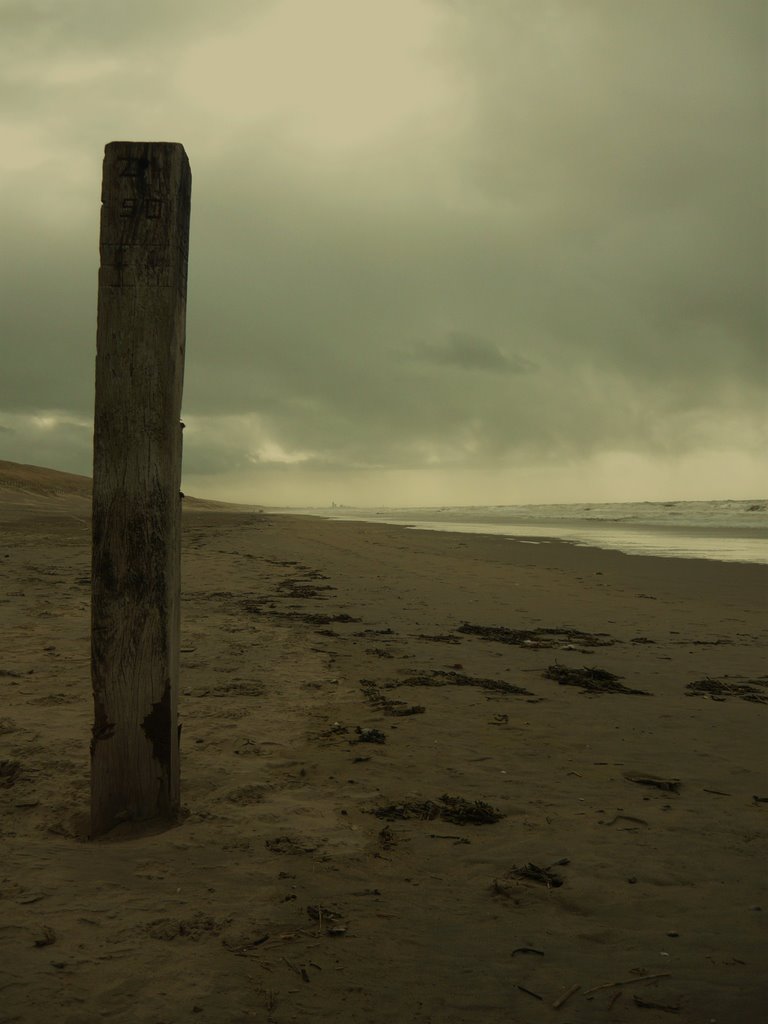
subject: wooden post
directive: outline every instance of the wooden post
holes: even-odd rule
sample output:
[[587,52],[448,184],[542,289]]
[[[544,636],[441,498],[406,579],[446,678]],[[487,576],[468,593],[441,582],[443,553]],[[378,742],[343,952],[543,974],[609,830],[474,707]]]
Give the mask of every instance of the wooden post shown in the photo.
[[95,712],[91,748],[91,834],[98,837],[122,822],[175,819],[179,811],[180,783],[177,711],[180,593],[181,465],[181,401],[183,380],[191,172],[183,146],[174,143],[112,142],[106,146],[103,170],[98,305],[93,485],[92,598],[92,680]]

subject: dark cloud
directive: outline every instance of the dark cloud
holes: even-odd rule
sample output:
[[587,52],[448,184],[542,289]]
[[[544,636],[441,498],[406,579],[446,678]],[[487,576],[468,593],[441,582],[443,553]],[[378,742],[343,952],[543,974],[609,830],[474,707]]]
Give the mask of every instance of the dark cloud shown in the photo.
[[535,368],[532,362],[514,353],[508,353],[497,343],[460,331],[452,331],[442,341],[429,343],[415,349],[415,358],[437,366],[452,367],[461,370],[473,370],[505,374],[525,373]]

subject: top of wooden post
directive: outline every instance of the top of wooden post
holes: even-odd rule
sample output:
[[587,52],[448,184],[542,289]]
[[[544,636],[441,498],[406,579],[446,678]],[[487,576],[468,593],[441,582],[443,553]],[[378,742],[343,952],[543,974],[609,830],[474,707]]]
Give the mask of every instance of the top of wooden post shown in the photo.
[[184,147],[180,143],[113,141],[105,146],[101,219],[101,284],[109,287],[154,286],[161,287],[175,285],[186,291],[191,183],[191,171]]

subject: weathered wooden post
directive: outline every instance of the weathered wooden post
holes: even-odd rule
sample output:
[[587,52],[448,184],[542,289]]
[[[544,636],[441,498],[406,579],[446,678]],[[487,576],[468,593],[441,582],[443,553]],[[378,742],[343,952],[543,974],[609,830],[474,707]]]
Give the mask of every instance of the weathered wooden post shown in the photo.
[[91,748],[91,835],[99,836],[123,821],[173,820],[179,811],[180,783],[177,705],[180,597],[181,463],[181,401],[183,381],[191,172],[183,146],[174,143],[112,142],[106,146],[103,170],[98,303],[93,484],[92,611],[92,680],[95,712]]

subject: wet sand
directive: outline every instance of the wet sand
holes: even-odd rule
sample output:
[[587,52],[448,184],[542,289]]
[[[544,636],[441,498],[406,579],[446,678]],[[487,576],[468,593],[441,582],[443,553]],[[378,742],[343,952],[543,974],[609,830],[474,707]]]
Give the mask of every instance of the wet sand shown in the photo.
[[[185,512],[181,697],[183,821],[177,827],[138,838],[88,842],[89,640],[88,496],[24,492],[0,488],[0,604],[2,608],[0,743],[0,1022],[328,1022],[417,1024],[668,1021],[758,1024],[765,1006],[766,894],[766,567],[623,555],[548,540],[539,544],[301,517],[189,509]],[[600,669],[577,685],[561,685],[562,669]],[[606,684],[647,693],[599,692]],[[581,986],[558,1009],[552,1005],[575,985]]]

